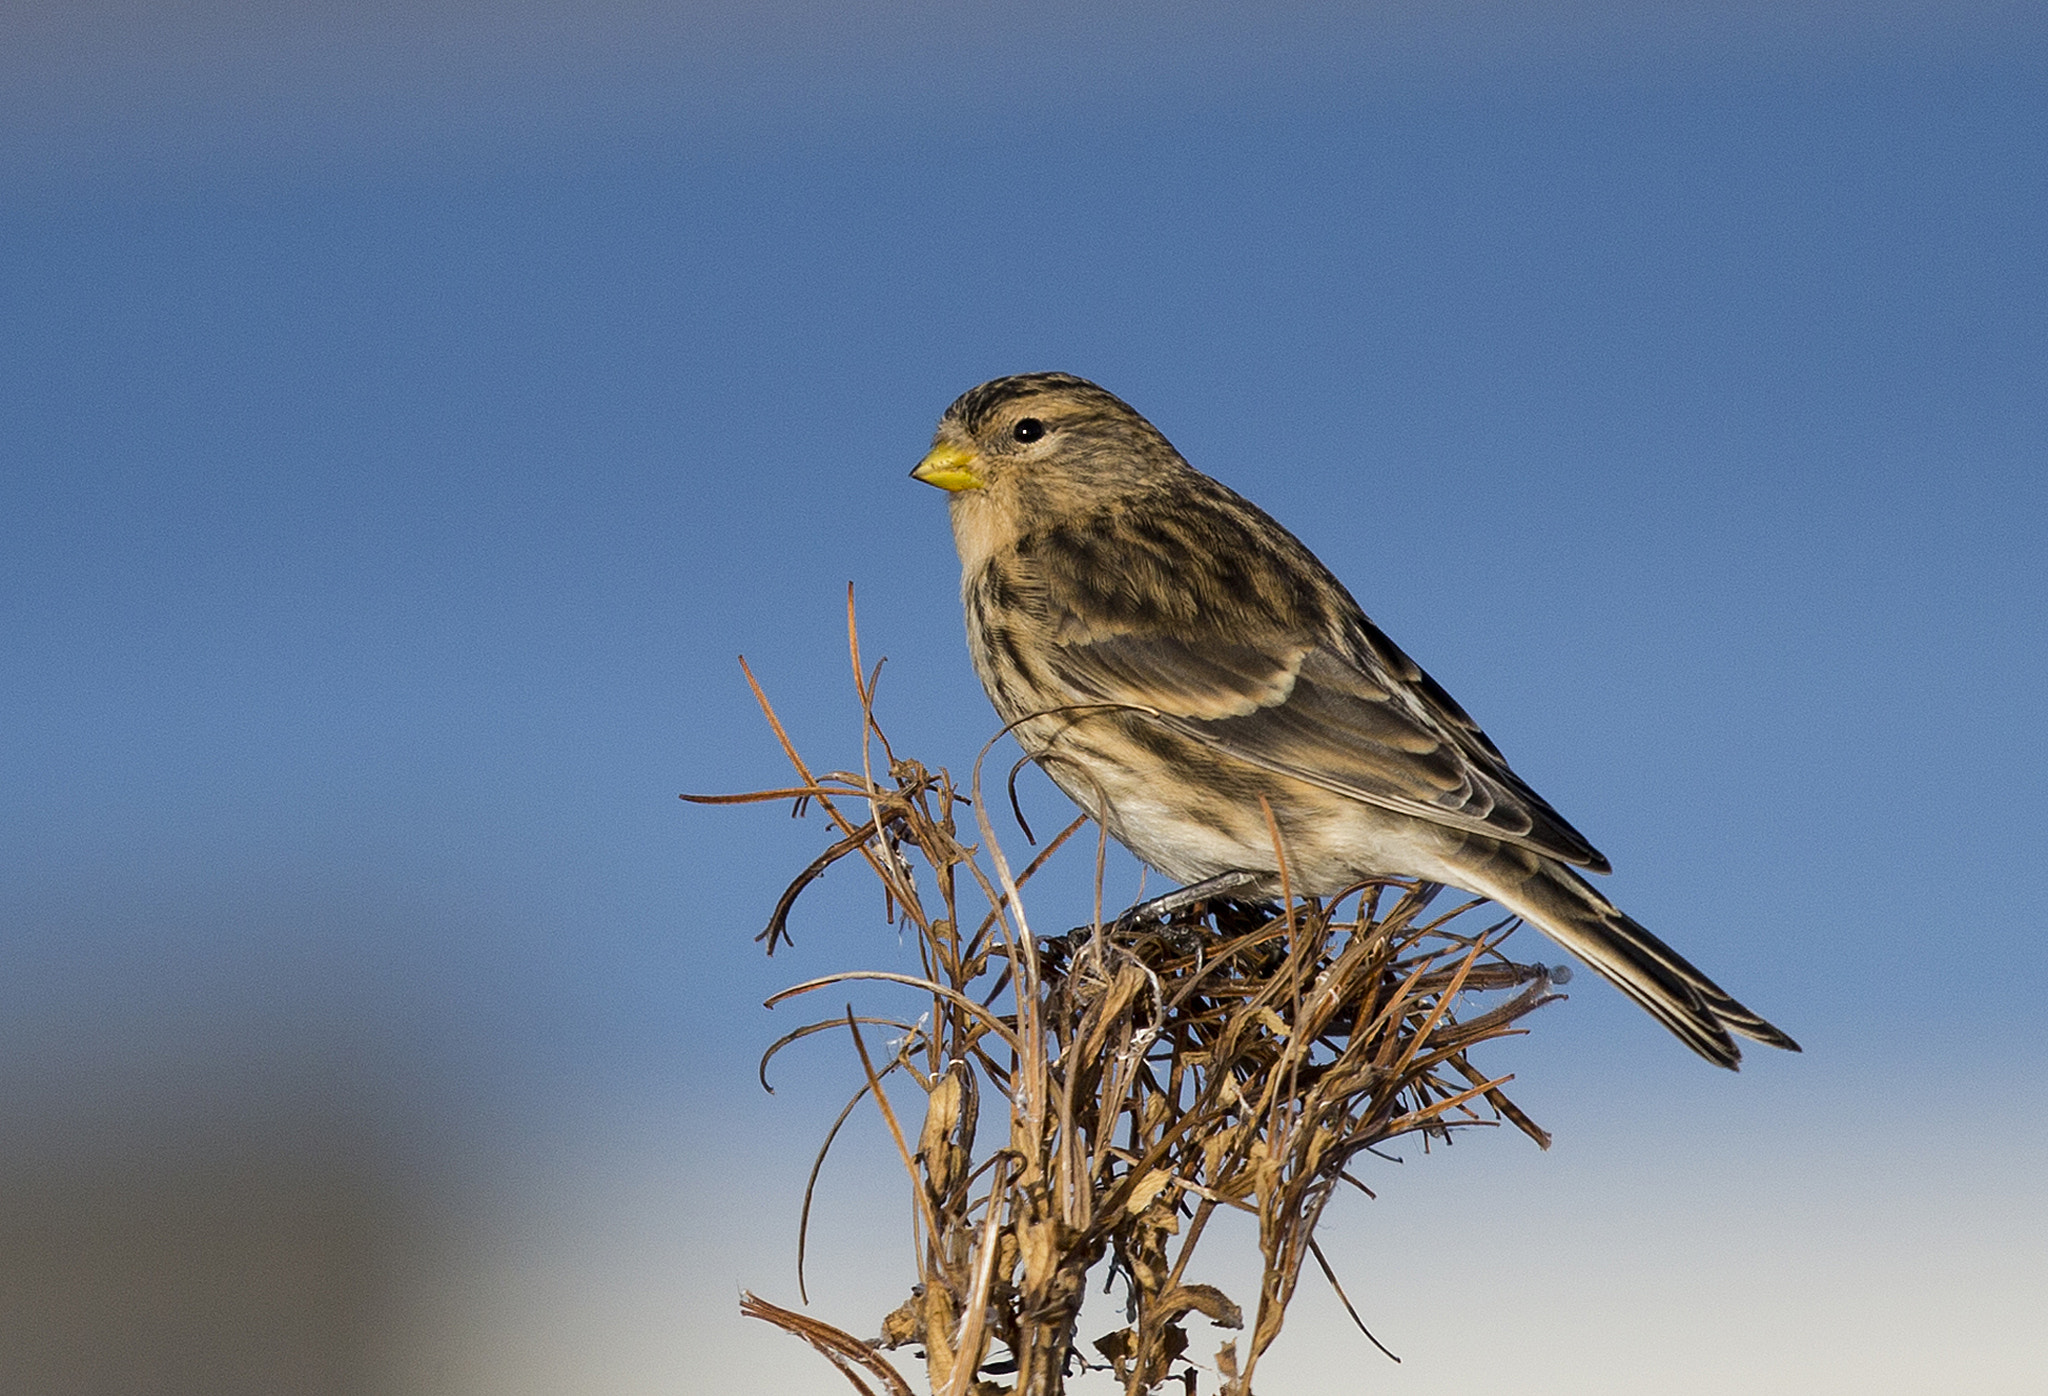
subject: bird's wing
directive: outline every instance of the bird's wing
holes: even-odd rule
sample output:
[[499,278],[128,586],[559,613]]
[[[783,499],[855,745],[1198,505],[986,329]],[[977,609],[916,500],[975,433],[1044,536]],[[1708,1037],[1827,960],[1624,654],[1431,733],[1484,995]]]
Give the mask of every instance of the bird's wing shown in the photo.
[[1224,754],[1391,811],[1512,842],[1572,864],[1606,872],[1607,860],[1511,770],[1475,722],[1418,666],[1359,614],[1346,628],[1354,655],[1306,639],[1194,637],[1155,628],[1120,630],[1099,625],[1070,628],[1052,659],[1052,667],[1069,690],[1094,701],[1131,705]]

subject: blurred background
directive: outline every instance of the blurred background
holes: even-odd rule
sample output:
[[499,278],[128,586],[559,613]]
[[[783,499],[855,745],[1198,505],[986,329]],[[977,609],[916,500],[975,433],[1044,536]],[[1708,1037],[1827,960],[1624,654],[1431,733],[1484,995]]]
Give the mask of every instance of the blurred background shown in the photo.
[[[809,1158],[859,1070],[836,1043],[795,1048],[764,1094],[753,1062],[803,1011],[759,1005],[784,983],[907,957],[852,867],[813,890],[772,963],[752,940],[782,886],[829,838],[782,806],[704,810],[675,795],[778,785],[788,773],[735,664],[743,652],[816,765],[853,765],[858,727],[842,637],[850,581],[897,749],[964,773],[996,726],[966,662],[943,500],[905,477],[951,398],[992,375],[1057,367],[1097,378],[1301,535],[1619,869],[1606,890],[1806,1046],[1716,1073],[1591,975],[1486,1060],[1558,1145],[1487,1132],[1383,1166],[1330,1216],[1325,1245],[1396,1367],[1363,1344],[1313,1275],[1262,1386],[1278,1391],[2036,1392],[2048,1359],[2048,1144],[2039,793],[2048,774],[2048,21],[2025,3],[1292,3],[532,3],[474,0],[284,6],[4,0],[0,49],[0,1392],[832,1393],[842,1380],[795,1341],[735,1316],[740,1287],[793,1304],[796,1214]],[[850,1123],[815,1204],[813,1312],[869,1332],[910,1283],[905,1193],[878,1124]],[[1043,925],[1086,918],[1085,876],[1032,903]],[[1022,798],[1041,830],[1065,822],[1058,793],[1028,777]]]

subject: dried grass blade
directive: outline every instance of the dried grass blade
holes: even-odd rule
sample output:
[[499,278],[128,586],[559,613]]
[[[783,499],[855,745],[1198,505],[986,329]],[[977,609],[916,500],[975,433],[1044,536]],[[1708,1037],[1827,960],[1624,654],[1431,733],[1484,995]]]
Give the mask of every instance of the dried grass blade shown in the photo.
[[849,1029],[871,1092],[894,1140],[929,1235],[941,1235],[939,1223],[932,1211],[931,1201],[920,1177],[915,1161],[897,1117],[882,1087],[850,1007],[844,1021]]
[[[766,1078],[766,1070],[772,1059],[787,1047],[806,1037],[823,1032],[832,1031],[843,1024],[843,1019],[835,1018],[803,1026],[784,1035],[765,1051],[757,1068],[757,1076],[766,1091],[771,1094],[776,1093]],[[894,1020],[863,1016],[857,1020],[864,1024],[896,1028],[908,1035],[918,1032],[917,1025]]]
[[786,928],[787,919],[800,895],[835,863],[849,854],[861,850],[876,832],[876,823],[871,820],[852,833],[834,843],[809,864],[788,886],[779,899],[764,930],[755,936],[756,943],[766,941],[768,954],[773,955],[778,940],[793,945]]
[[738,658],[744,675],[755,698],[786,756],[807,785],[817,785],[816,780],[796,749],[743,655]]
[[[1465,1090],[1450,1094],[1436,1103],[1411,1112],[1398,1122],[1404,1132],[1420,1127],[1443,1113],[1475,1098],[1484,1097],[1489,1090],[1496,1090],[1514,1078],[1511,1074],[1489,1081],[1484,1081]],[[1490,1121],[1478,1121],[1490,1125]]]
[[987,1009],[952,988],[927,979],[884,971],[843,971],[784,989],[764,1000],[764,1006],[771,1008],[790,998],[822,988],[859,980],[870,980],[896,983],[923,990],[961,1007],[1014,1048],[1018,1046],[1017,1037],[1006,1024]]
[[[1484,1095],[1489,1104],[1543,1149],[1547,1150],[1552,1142],[1552,1136],[1525,1114],[1496,1086],[1486,1085]],[[1471,1066],[1461,1051],[1450,1058],[1450,1063],[1470,1084],[1481,1085],[1487,1083],[1484,1075]]]
[[[797,1255],[797,1274],[800,1298],[807,1304],[808,1298],[805,1276],[808,1229],[815,1189],[827,1156],[840,1130],[870,1088],[864,1083],[843,1108],[828,1131],[814,1159],[807,1178],[801,1207]],[[836,1021],[828,1026],[839,1026]]]
[[850,789],[814,785],[810,786],[754,791],[734,794],[708,795],[681,793],[678,798],[687,802],[705,805],[731,805],[768,802],[789,799],[812,799],[837,794],[854,794],[859,792]]
[[[1055,837],[1026,867],[1016,879],[1019,889],[1028,882],[1054,853],[1089,821],[1089,816],[1079,815]],[[1007,894],[1003,894],[996,905],[983,919],[969,943],[969,952],[973,953],[1000,915],[1003,907],[1007,905]]]
[[1308,1247],[1326,1279],[1361,1333],[1387,1357],[1398,1364],[1403,1360],[1385,1346],[1367,1327],[1346,1294],[1333,1268],[1312,1236],[1308,1239]]
[[1468,974],[1484,947],[1483,941],[1473,944],[1464,956],[1449,985],[1438,994],[1423,1022],[1413,1033],[1395,1068],[1397,1073],[1404,1073],[1409,1069],[1417,1054],[1447,1015]]
[[1000,1242],[1004,1195],[1012,1155],[1006,1151],[996,1155],[997,1169],[992,1175],[980,1237],[974,1277],[953,1349],[956,1361],[946,1396],[967,1396],[978,1371],[985,1346],[986,1319]]
[[875,1389],[862,1380],[855,1369],[863,1369],[878,1380],[888,1396],[915,1396],[913,1389],[888,1362],[864,1343],[834,1326],[768,1302],[749,1292],[742,1291],[740,1308],[742,1316],[765,1321],[803,1339],[834,1364],[863,1396],[877,1396]]

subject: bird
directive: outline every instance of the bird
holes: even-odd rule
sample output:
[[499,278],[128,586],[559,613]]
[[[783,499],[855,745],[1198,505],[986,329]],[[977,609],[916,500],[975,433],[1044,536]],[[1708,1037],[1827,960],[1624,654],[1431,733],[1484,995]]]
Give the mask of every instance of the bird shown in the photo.
[[1189,464],[1158,429],[1112,392],[1069,373],[1028,373],[989,380],[952,402],[911,478],[947,492],[971,661],[993,705],[1024,751],[1064,793],[1145,864],[1183,887],[1142,907],[1158,913],[1211,898],[1333,897],[1371,877],[1401,876],[1459,888],[1492,900],[1602,974],[1705,1060],[1736,1070],[1739,1037],[1797,1052],[1799,1046],[1608,900],[1575,870],[1608,873],[1610,861],[1516,774],[1477,723],[1370,619],[1334,574],[1296,537],[1256,505]]

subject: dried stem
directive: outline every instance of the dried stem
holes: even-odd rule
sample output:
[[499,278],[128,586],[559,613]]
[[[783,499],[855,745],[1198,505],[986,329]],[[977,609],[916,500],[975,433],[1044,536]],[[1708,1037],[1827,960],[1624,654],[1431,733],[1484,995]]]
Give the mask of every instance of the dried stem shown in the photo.
[[[1057,1396],[1080,1358],[1076,1330],[1090,1273],[1106,1262],[1124,1292],[1126,1325],[1092,1342],[1127,1396],[1196,1378],[1188,1318],[1241,1329],[1245,1316],[1221,1290],[1186,1279],[1211,1217],[1226,1208],[1256,1217],[1264,1270],[1247,1347],[1228,1342],[1214,1360],[1222,1396],[1249,1396],[1256,1365],[1278,1335],[1305,1262],[1312,1258],[1358,1320],[1313,1236],[1325,1208],[1359,1154],[1409,1132],[1442,1139],[1454,1127],[1509,1121],[1542,1146],[1549,1140],[1467,1056],[1555,997],[1547,969],[1511,963],[1499,951],[1513,921],[1484,925],[1484,902],[1431,915],[1441,888],[1402,879],[1371,879],[1328,904],[1286,896],[1277,907],[1218,902],[1112,934],[1095,922],[1059,937],[1032,934],[1020,891],[1076,826],[1013,876],[974,780],[964,796],[947,773],[895,755],[873,713],[879,666],[863,668],[849,599],[849,643],[862,719],[860,771],[818,775],[801,759],[751,672],[747,677],[801,784],[706,802],[791,799],[825,809],[836,833],[777,903],[764,938],[773,952],[799,893],[834,863],[859,853],[916,937],[923,975],[857,970],[817,977],[775,996],[771,1005],[823,987],[870,981],[927,1001],[922,1014],[840,1015],[789,1032],[767,1054],[834,1027],[849,1031],[863,1070],[862,1097],[881,1107],[913,1186],[918,1285],[872,1344],[748,1296],[742,1310],[806,1338],[864,1390],[909,1391],[875,1347],[921,1347],[932,1392],[952,1396]],[[881,1086],[900,1067],[927,1093],[915,1149]],[[858,1028],[865,1021],[899,1029],[887,1061],[871,1058]],[[999,1145],[977,1140],[984,1093],[1002,1102]],[[956,815],[970,804],[979,844],[962,842]],[[1509,995],[1461,1016],[1462,999],[1484,993]],[[970,891],[987,910],[961,905]]]

